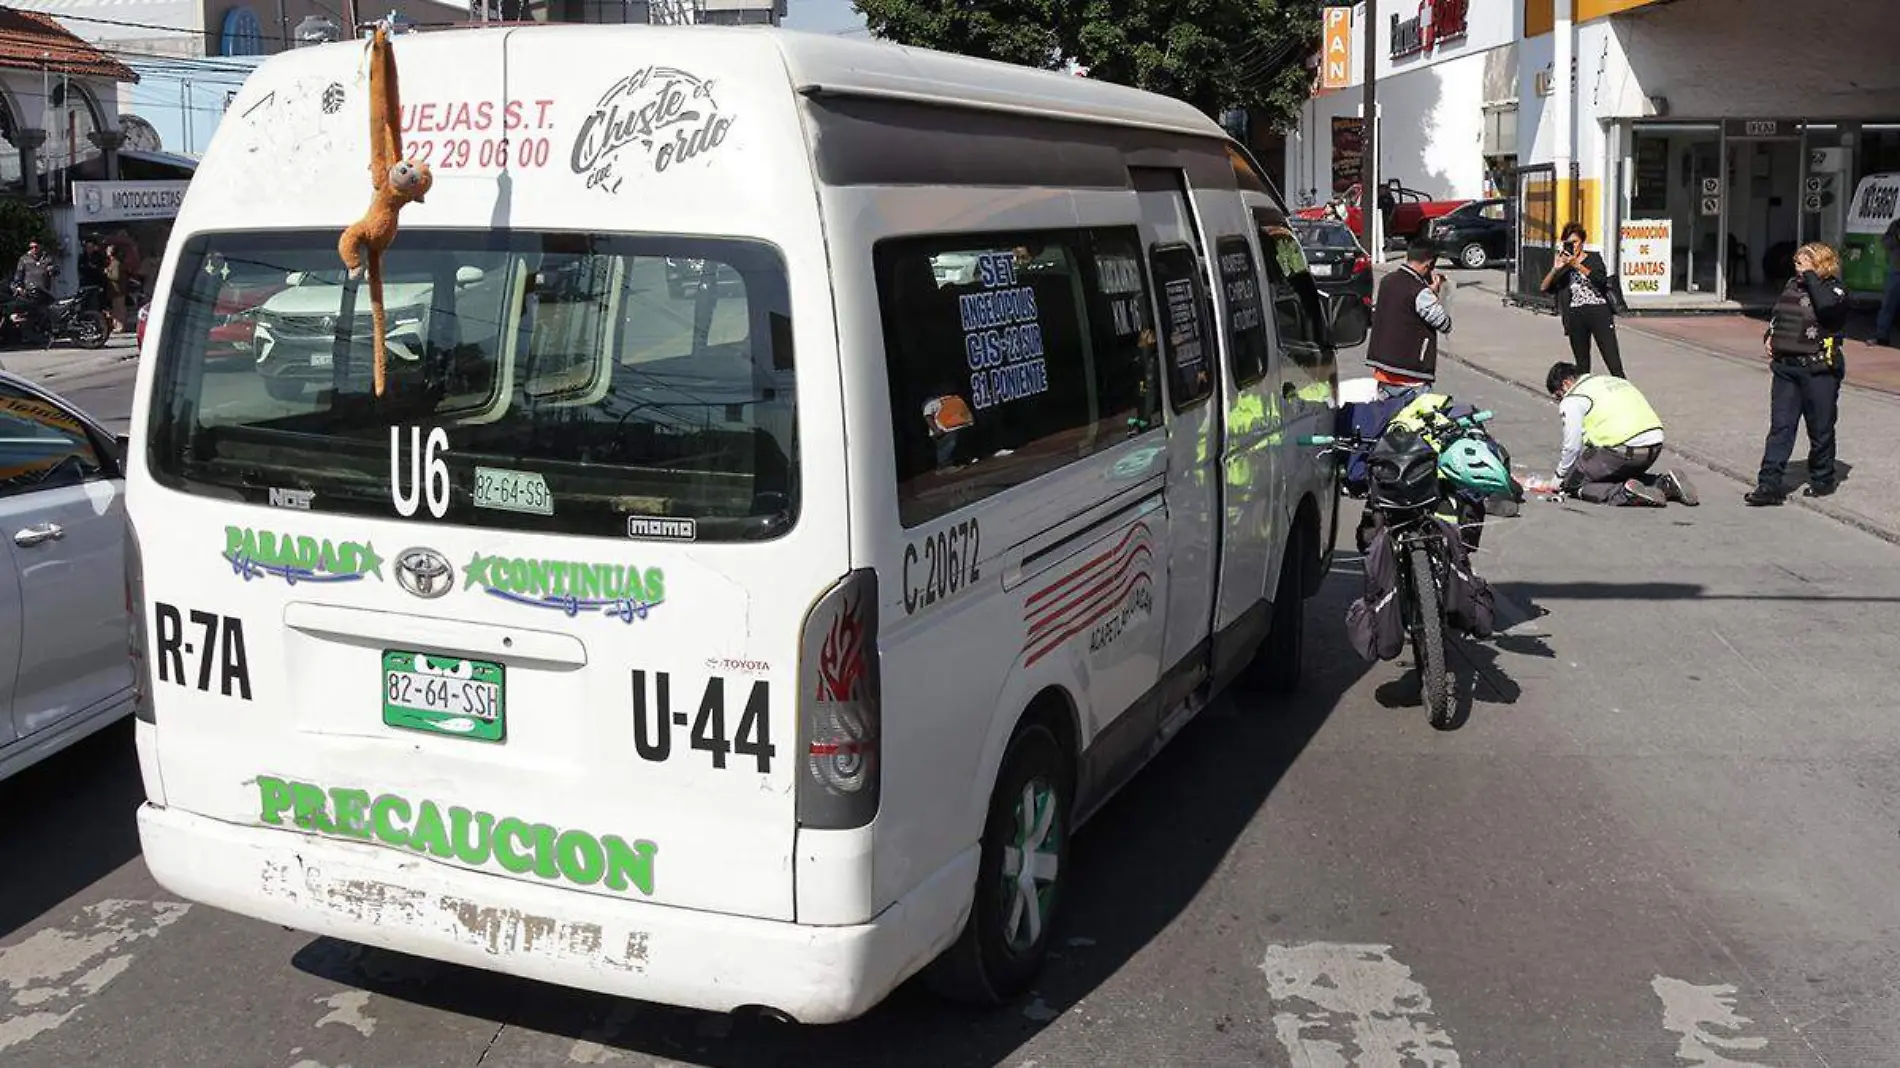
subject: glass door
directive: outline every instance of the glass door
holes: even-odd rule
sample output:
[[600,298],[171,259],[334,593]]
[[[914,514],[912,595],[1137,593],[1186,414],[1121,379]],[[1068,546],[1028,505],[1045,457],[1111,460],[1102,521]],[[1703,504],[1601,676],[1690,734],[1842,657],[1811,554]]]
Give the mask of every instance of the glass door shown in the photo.
[[1650,224],[1654,233],[1668,230],[1666,281],[1657,298],[1699,293],[1713,299],[1722,294],[1725,249],[1720,239],[1725,203],[1721,128],[1713,124],[1638,124],[1633,128],[1625,222]]

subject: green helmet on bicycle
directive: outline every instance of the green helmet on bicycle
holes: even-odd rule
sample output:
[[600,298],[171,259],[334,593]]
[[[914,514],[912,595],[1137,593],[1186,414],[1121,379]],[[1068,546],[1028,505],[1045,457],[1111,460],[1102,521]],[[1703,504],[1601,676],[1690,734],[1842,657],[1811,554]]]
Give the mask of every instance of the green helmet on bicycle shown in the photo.
[[1488,442],[1476,436],[1466,436],[1455,441],[1440,454],[1439,468],[1455,483],[1486,496],[1509,494],[1512,488],[1512,480],[1508,468]]

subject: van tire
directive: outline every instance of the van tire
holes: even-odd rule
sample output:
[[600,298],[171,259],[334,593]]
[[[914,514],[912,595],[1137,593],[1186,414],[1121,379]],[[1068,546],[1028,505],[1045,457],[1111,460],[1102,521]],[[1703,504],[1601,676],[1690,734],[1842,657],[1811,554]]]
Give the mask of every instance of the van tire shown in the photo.
[[[1008,745],[989,805],[982,842],[974,896],[966,923],[957,940],[924,972],[927,985],[942,998],[967,1004],[992,1007],[1010,1002],[1028,989],[1044,966],[1068,875],[1074,783],[1073,765],[1049,726],[1032,718],[1020,726]],[[1009,871],[1011,854],[1027,844],[1053,874],[1031,899],[1020,895],[1019,883]],[[1017,900],[1029,901],[1033,913],[1014,914]],[[1031,883],[1044,882],[1032,875]]]
[[1303,585],[1309,527],[1304,523],[1296,523],[1282,564],[1273,602],[1269,632],[1250,667],[1252,688],[1276,695],[1291,694],[1299,688],[1303,678],[1305,611]]

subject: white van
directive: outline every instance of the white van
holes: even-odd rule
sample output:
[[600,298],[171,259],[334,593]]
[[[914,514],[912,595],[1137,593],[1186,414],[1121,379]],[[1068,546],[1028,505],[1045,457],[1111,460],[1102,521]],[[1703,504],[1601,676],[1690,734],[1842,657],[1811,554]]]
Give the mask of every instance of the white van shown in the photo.
[[[367,204],[365,91],[358,45],[298,49],[263,63],[230,108],[178,214],[138,389],[128,493],[145,859],[161,885],[189,899],[307,931],[580,988],[708,1010],[762,1009],[810,1023],[851,1019],[926,965],[945,991],[987,1001],[1021,992],[1045,956],[1075,827],[1246,668],[1279,687],[1298,679],[1303,606],[1328,564],[1336,515],[1331,463],[1297,437],[1330,429],[1336,381],[1327,315],[1273,191],[1221,129],[1187,104],[1103,83],[896,47],[760,29],[574,26],[459,31],[397,39],[408,149],[436,168],[428,202],[408,208],[386,266],[391,292],[429,295],[397,324],[421,358],[395,360],[386,396],[369,391],[366,287],[336,282],[336,236]],[[319,374],[291,392],[252,368],[206,369],[207,335],[222,322],[211,257],[324,285]]]

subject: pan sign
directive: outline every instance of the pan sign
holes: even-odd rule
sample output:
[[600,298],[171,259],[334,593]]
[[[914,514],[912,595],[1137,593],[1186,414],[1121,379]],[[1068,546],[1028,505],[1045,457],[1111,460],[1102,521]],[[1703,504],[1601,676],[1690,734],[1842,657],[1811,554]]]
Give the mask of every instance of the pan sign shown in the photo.
[[73,182],[72,187],[76,222],[81,225],[116,221],[170,219],[177,215],[189,181],[163,181]]
[[1626,220],[1620,227],[1618,258],[1621,283],[1625,297],[1651,297],[1666,296],[1671,292],[1673,236],[1673,221],[1665,218],[1654,220]]
[[1397,14],[1391,15],[1390,56],[1394,59],[1433,51],[1438,44],[1465,37],[1467,30],[1469,0],[1420,0],[1416,16],[1404,20]]

